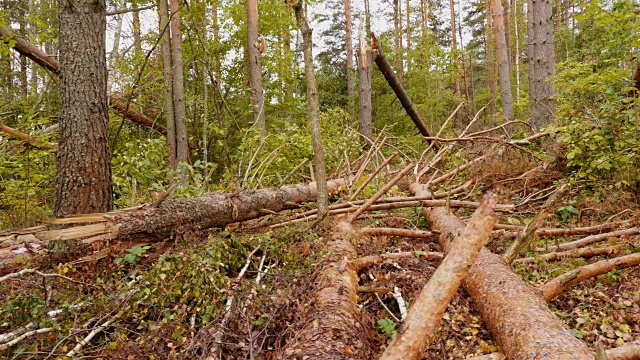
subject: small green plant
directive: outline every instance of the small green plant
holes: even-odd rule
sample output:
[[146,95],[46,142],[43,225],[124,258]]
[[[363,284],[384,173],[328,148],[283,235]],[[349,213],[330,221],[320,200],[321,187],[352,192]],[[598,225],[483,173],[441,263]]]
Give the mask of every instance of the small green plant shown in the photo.
[[578,209],[573,206],[576,202],[576,200],[569,200],[566,205],[558,208],[556,213],[557,213],[559,217],[562,222],[566,222],[568,221],[574,216],[579,213]]
[[124,257],[116,259],[115,262],[119,265],[124,261],[130,264],[134,264],[138,259],[140,255],[144,254],[148,250],[150,249],[150,246],[135,246],[131,248],[126,250],[129,253],[124,256]]
[[396,333],[396,326],[397,324],[392,320],[388,318],[384,318],[377,321],[378,329],[379,327],[380,331],[384,333],[389,339],[393,337]]

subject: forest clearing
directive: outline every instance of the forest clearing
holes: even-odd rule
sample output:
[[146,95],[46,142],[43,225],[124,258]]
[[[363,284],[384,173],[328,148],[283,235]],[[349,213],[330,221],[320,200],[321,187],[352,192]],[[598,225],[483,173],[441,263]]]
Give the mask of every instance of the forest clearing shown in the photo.
[[0,358],[13,359],[571,359],[640,360],[640,3],[634,0],[461,0],[319,1],[287,0],[197,1],[0,0]]

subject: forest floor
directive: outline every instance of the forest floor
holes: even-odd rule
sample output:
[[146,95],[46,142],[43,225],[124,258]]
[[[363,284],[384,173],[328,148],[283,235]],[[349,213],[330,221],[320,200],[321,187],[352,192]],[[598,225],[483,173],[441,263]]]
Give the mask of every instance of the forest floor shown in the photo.
[[[280,223],[305,209],[285,212],[227,227],[224,231],[175,232],[162,242],[125,241],[110,244],[106,253],[96,260],[83,258],[87,251],[100,249],[67,248],[3,264],[0,276],[14,273],[22,268],[34,268],[51,276],[32,273],[0,282],[0,338],[21,328],[23,334],[38,328],[44,331],[7,346],[8,340],[0,341],[0,356],[9,359],[43,359],[67,357],[117,359],[247,359],[279,359],[287,341],[296,335],[303,311],[315,294],[314,271],[327,255],[327,242],[335,228],[332,223],[314,227],[311,220],[270,230],[268,225]],[[358,307],[362,314],[359,330],[371,354],[381,354],[400,325],[399,294],[409,309],[440,263],[422,259],[420,254],[443,251],[435,237],[431,239],[383,235],[359,236],[354,244],[358,257],[410,251],[416,255],[372,264],[359,272]],[[593,348],[598,341],[608,349],[625,344],[640,343],[640,266],[610,271],[569,288],[549,303],[550,308],[576,336]],[[422,355],[423,359],[462,359],[500,351],[467,292],[460,289],[447,308],[435,340]],[[510,162],[496,154],[492,159],[461,174],[464,180],[473,179],[475,187],[457,197],[475,199],[488,190],[496,192],[500,203],[515,204],[551,185],[563,176],[551,167],[532,177],[517,178],[536,166],[524,156],[512,156]],[[514,263],[513,270],[535,288],[563,273],[590,263],[638,251],[638,235],[606,238],[591,247],[624,246],[601,255],[545,261],[532,249],[551,246],[585,237],[576,235],[559,237],[536,236],[523,255],[538,257],[529,263]],[[572,199],[545,218],[542,228],[574,228],[624,220],[633,221],[637,207],[631,194],[620,191],[604,197],[571,195]],[[354,227],[415,229],[429,230],[429,226],[416,207],[368,212],[355,222]],[[542,197],[512,212],[500,212],[497,223],[522,226],[530,221],[543,201]],[[487,246],[493,253],[503,253],[510,243],[505,230],[496,230]],[[450,209],[463,221],[471,215],[472,209]],[[392,189],[393,195],[405,195],[402,184]]]

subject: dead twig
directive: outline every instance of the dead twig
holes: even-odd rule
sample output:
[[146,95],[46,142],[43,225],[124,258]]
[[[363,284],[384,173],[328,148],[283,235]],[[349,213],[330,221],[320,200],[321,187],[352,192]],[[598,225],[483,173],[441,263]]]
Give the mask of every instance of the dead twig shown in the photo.
[[387,192],[400,180],[408,173],[412,170],[414,164],[410,164],[403,169],[388,183],[351,215],[347,220],[348,223],[352,223],[365,211],[372,205],[383,195]]
[[540,209],[533,219],[525,227],[518,235],[512,244],[507,250],[504,255],[505,263],[510,264],[517,257],[521,250],[529,244],[534,237],[536,231],[543,223],[547,215],[568,190],[568,186],[565,184],[558,189],[545,203]]

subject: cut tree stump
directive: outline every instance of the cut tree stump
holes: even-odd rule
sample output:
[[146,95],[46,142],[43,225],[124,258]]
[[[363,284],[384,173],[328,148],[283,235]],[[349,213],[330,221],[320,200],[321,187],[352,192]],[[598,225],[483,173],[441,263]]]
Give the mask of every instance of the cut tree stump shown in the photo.
[[[563,360],[594,359],[594,353],[581,341],[574,336],[564,323],[549,310],[543,298],[539,296],[535,289],[521,280],[504,261],[501,256],[492,253],[484,247],[480,253],[468,276],[463,282],[463,286],[473,301],[494,338],[509,359],[532,359]],[[439,241],[446,251],[450,251],[451,241],[464,229],[464,223],[454,215],[447,214],[446,208],[423,208],[422,213],[430,221],[432,230],[440,232]],[[412,184],[411,189],[417,196],[425,195],[429,191],[419,184]]]

